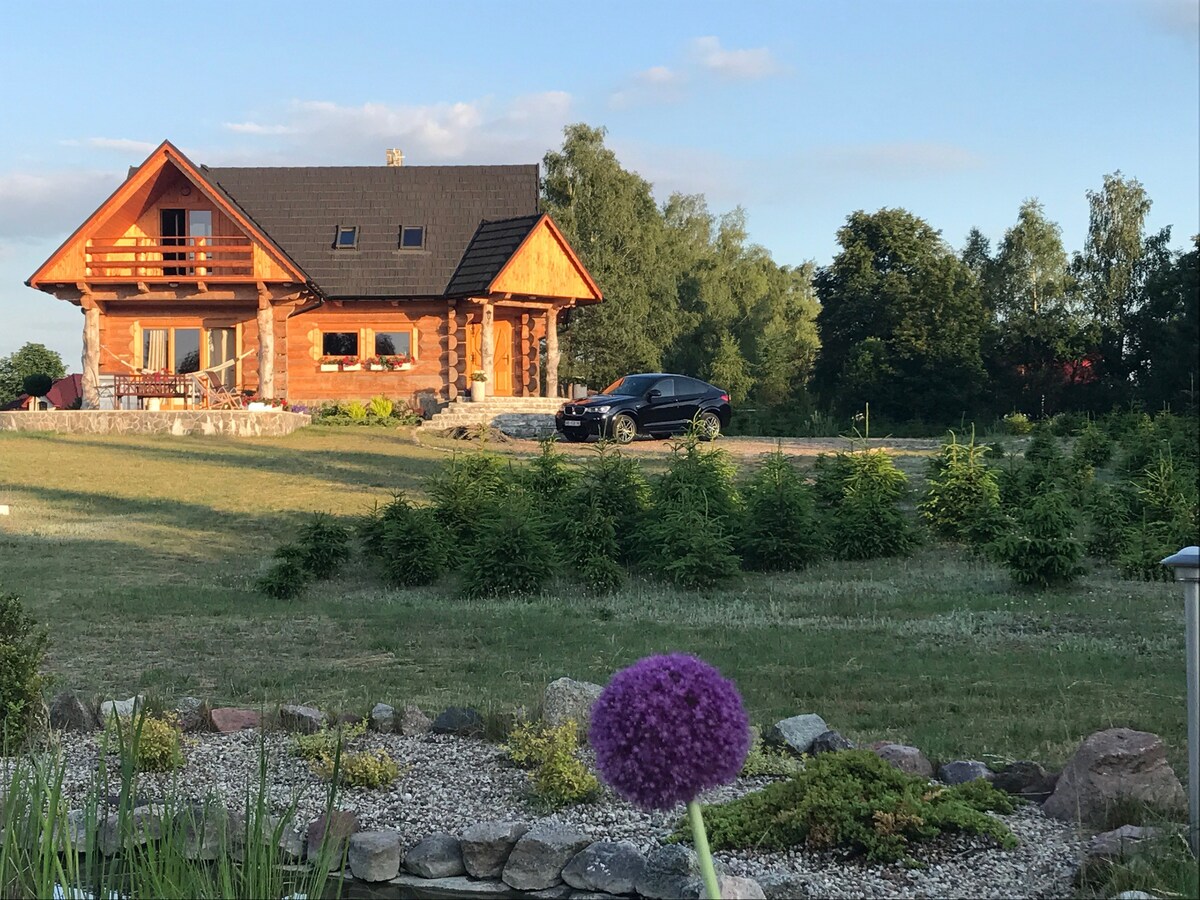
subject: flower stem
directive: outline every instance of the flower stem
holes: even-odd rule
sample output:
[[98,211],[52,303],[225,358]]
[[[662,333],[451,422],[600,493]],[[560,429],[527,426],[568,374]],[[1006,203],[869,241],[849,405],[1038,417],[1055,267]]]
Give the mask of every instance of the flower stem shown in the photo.
[[709,900],[720,900],[720,893],[713,861],[706,834],[699,803],[694,799],[688,802],[688,815],[693,835],[693,839],[699,860],[702,875],[705,886],[705,892]]

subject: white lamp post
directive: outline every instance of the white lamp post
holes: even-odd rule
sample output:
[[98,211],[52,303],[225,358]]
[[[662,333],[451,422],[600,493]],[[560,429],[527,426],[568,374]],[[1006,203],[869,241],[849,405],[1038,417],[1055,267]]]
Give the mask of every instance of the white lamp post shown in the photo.
[[1200,546],[1190,546],[1163,560],[1162,564],[1173,569],[1176,580],[1184,583],[1184,602],[1186,626],[1186,655],[1188,744],[1189,841],[1194,854],[1200,856],[1200,596]]

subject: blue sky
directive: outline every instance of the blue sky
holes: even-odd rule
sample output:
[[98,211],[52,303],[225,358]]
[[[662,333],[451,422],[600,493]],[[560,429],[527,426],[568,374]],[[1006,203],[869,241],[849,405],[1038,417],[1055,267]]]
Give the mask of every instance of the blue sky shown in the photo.
[[191,6],[127,3],[29,4],[7,14],[0,40],[0,122],[0,356],[31,340],[56,348],[77,370],[82,319],[75,307],[24,287],[23,281],[153,147],[167,137],[198,162],[228,165],[382,164],[386,147],[401,147],[409,164],[535,162],[560,143],[563,125],[579,121],[605,126],[620,161],[652,182],[661,200],[674,191],[705,194],[714,212],[745,207],[751,236],[782,263],[827,262],[836,251],[836,231],[851,211],[901,205],[928,220],[956,248],[973,225],[997,242],[1027,197],[1038,197],[1061,227],[1068,252],[1081,248],[1087,225],[1086,193],[1116,169],[1143,182],[1153,202],[1150,229],[1171,225],[1177,248],[1200,229],[1200,0],[862,0],[776,3],[622,2],[559,4],[516,2],[361,3],[252,2]]

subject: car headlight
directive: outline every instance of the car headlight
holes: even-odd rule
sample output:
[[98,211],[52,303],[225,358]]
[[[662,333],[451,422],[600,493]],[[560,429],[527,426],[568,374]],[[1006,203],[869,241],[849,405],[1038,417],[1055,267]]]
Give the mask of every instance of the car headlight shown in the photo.
[[613,408],[609,405],[602,405],[604,406],[591,407],[589,411],[600,414],[606,414]]

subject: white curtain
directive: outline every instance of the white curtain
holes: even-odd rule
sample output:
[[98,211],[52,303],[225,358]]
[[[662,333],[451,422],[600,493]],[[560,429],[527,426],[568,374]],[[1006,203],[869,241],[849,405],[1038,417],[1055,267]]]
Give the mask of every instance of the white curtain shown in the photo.
[[168,345],[168,331],[164,329],[147,329],[145,333],[143,370],[149,372],[159,372],[167,369],[168,363],[167,349]]

